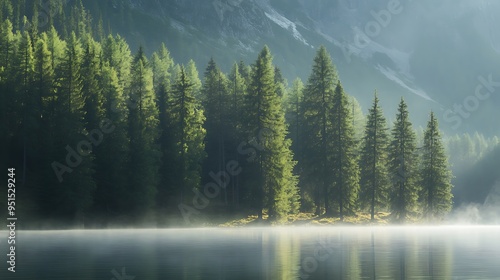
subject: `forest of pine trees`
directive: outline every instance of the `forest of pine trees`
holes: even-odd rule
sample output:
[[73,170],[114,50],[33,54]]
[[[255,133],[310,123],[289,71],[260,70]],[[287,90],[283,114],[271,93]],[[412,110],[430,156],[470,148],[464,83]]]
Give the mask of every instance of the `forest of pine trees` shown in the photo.
[[[394,222],[422,219],[432,221],[443,219],[452,207],[452,177],[443,140],[435,116],[431,111],[422,146],[418,143],[405,102],[402,98],[390,131],[376,93],[366,120],[355,98],[345,93],[334,64],[325,47],[320,47],[312,64],[311,74],[305,85],[298,77],[290,87],[274,64],[270,48],[264,47],[252,65],[236,62],[229,73],[223,73],[213,58],[208,63],[200,80],[196,63],[179,64],[174,62],[165,44],[149,57],[142,49],[132,52],[126,41],[118,35],[107,35],[92,27],[90,17],[79,4],[72,8],[67,25],[51,21],[42,27],[20,15],[20,7],[12,7],[9,1],[0,1],[0,11],[3,20],[0,26],[0,129],[1,169],[15,167],[19,189],[17,207],[32,227],[63,224],[74,226],[97,226],[138,224],[177,225],[201,215],[231,217],[235,214],[255,215],[277,223],[286,222],[288,215],[302,211],[342,219],[362,212],[369,213],[373,222],[378,212],[390,212]],[[65,19],[63,7],[53,7]]]

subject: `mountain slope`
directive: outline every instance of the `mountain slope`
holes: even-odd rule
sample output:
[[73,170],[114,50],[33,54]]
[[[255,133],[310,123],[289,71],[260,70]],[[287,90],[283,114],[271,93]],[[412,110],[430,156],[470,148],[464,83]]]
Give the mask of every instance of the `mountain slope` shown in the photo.
[[[289,81],[297,76],[304,80],[308,77],[314,52],[319,45],[324,44],[331,53],[347,91],[359,99],[363,108],[367,108],[374,90],[378,88],[382,103],[389,117],[393,116],[400,96],[405,97],[408,101],[414,122],[418,125],[423,125],[431,108],[436,112],[446,132],[458,132],[479,130],[489,135],[500,134],[500,129],[490,121],[497,115],[496,108],[500,103],[500,96],[493,91],[487,99],[474,104],[474,92],[482,79],[500,80],[496,70],[500,62],[500,33],[494,27],[500,23],[494,12],[500,10],[500,3],[492,0],[469,1],[465,0],[382,1],[378,0],[364,2],[341,0],[334,1],[278,0],[165,0],[114,0],[109,2],[92,0],[85,3],[94,15],[103,14],[111,29],[125,36],[134,48],[142,44],[149,53],[155,50],[162,41],[166,43],[176,61],[184,64],[192,57],[200,68],[204,68],[211,55],[227,72],[233,62],[239,60],[251,62],[264,44],[268,45],[273,53],[275,61]],[[474,109],[460,114],[455,104]]]

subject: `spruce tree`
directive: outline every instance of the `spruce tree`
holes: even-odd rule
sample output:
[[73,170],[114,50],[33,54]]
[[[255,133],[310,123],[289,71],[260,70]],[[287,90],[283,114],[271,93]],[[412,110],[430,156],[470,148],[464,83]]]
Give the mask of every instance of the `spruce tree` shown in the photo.
[[247,130],[248,136],[258,135],[260,148],[256,150],[255,165],[258,177],[252,182],[257,187],[255,191],[257,195],[256,208],[260,219],[264,208],[268,208],[270,220],[282,221],[288,213],[298,210],[299,202],[297,183],[297,178],[293,173],[293,168],[296,163],[293,159],[293,154],[290,149],[291,141],[285,137],[287,132],[281,98],[277,94],[271,54],[267,46],[260,52],[257,60],[253,66],[251,77],[251,83],[246,100]]
[[59,67],[59,65],[63,60],[63,58],[66,46],[66,42],[62,40],[61,39],[55,28],[52,26],[47,33],[48,41],[47,41],[49,52],[50,50],[52,61],[51,60],[52,66],[52,68],[55,69]]
[[[230,113],[231,99],[228,88],[228,81],[226,77],[218,67],[212,57],[209,62],[204,75],[204,82],[201,92],[201,96],[206,117],[205,128],[207,132],[206,137],[206,147],[207,157],[205,161],[204,170],[203,174],[208,174],[211,172],[216,172],[225,171],[226,163],[228,160],[228,153],[231,148],[236,149],[236,147],[231,147],[233,134],[230,121],[231,115]],[[227,188],[224,188],[224,193],[223,198],[226,205],[228,204],[228,197]],[[207,175],[207,180],[212,180]]]
[[195,63],[191,58],[185,68],[185,71],[190,81],[191,81],[193,94],[196,99],[201,101],[201,93],[202,83],[199,77],[199,74]]
[[[62,60],[56,70],[56,74],[59,78],[55,107],[55,126],[56,130],[55,141],[55,148],[58,153],[57,159],[62,160],[52,162],[52,167],[60,183],[60,191],[55,193],[54,199],[61,199],[60,207],[56,208],[61,213],[53,213],[62,216],[66,213],[73,216],[78,224],[84,223],[85,215],[92,204],[95,183],[92,177],[94,172],[92,165],[93,156],[91,143],[85,139],[87,132],[84,125],[84,99],[82,93],[82,81],[81,64],[83,51],[79,40],[73,32],[68,39]],[[67,154],[72,154],[76,162],[68,163]],[[71,173],[68,168],[72,169]]]
[[127,119],[128,109],[126,105],[126,97],[124,93],[124,89],[120,86],[117,71],[106,62],[101,67],[98,81],[102,96],[103,103],[99,106],[102,115],[99,121],[99,127],[104,126],[110,128],[103,132],[102,129],[93,132],[93,138],[99,139],[99,132],[102,136],[100,144],[95,147],[96,160],[94,161],[96,169],[95,179],[97,184],[97,188],[95,193],[94,208],[95,212],[106,220],[120,223],[125,222],[117,219],[128,214],[135,198],[131,192],[128,182],[128,175],[131,171],[127,167],[129,160],[129,150],[130,152],[129,139],[127,133]]
[[[244,101],[247,89],[246,81],[240,73],[239,67],[237,63],[234,63],[232,68],[228,77],[228,88],[230,101],[230,105],[228,110],[230,114],[229,119],[229,126],[233,128],[230,133],[230,137],[234,142],[230,145],[231,147],[228,154],[228,158],[231,158],[237,161],[243,167],[245,163],[240,160],[241,155],[237,149],[244,139],[243,122],[242,124],[243,119]],[[236,174],[231,178],[230,187],[232,196],[231,197],[232,204],[234,208],[239,207],[241,198],[240,197],[241,174]]]
[[389,170],[391,177],[391,195],[390,199],[392,215],[397,222],[404,223],[408,217],[413,216],[417,213],[417,205],[419,188],[418,185],[418,160],[416,146],[416,136],[410,121],[406,103],[401,99],[395,121],[392,130],[392,139],[389,148]]
[[331,161],[332,157],[332,152],[329,148],[329,143],[332,139],[331,112],[335,87],[338,81],[338,77],[337,72],[325,47],[321,46],[314,59],[313,68],[304,91],[303,107],[304,125],[304,129],[303,133],[304,137],[302,144],[308,147],[304,154],[304,167],[308,167],[304,172],[305,182],[314,186],[314,197],[317,215],[321,215],[321,201],[323,197],[325,213],[330,215],[331,211],[328,198],[332,185],[330,169],[332,165]]
[[118,35],[114,38],[112,35],[108,35],[107,39],[103,43],[103,59],[109,62],[110,66],[116,70],[118,77],[120,86],[125,89],[128,88],[130,81],[130,77],[132,58],[130,49],[128,45],[124,39]]
[[[303,159],[305,155],[306,148],[303,144],[305,136],[303,134],[304,127],[303,126],[304,121],[303,108],[303,97],[304,86],[299,77],[293,81],[292,88],[288,90],[285,99],[285,105],[286,119],[289,126],[289,135],[292,142],[291,147],[297,162],[296,170],[301,179],[299,183],[301,198],[301,207],[305,206],[306,193],[306,186],[303,182],[302,174],[305,167]],[[307,190],[312,194],[314,190]]]
[[21,114],[21,127],[19,143],[22,143],[22,150],[19,150],[19,155],[22,155],[22,169],[18,170],[22,172],[21,183],[25,186],[26,180],[30,179],[31,171],[36,171],[28,164],[36,161],[36,154],[38,143],[36,140],[40,125],[39,118],[42,112],[38,98],[32,92],[34,68],[33,49],[29,32],[23,31],[20,37],[14,59],[14,69],[15,73],[14,82],[14,92],[21,98],[15,98],[13,104],[18,112]]
[[[159,125],[160,135],[158,140],[161,154],[161,161],[159,169],[160,177],[157,201],[158,211],[162,213],[166,212],[166,208],[170,205],[175,207],[175,203],[169,204],[168,199],[172,196],[171,187],[173,183],[172,179],[175,175],[174,170],[175,163],[173,151],[174,147],[172,132],[172,128],[169,113],[170,92],[173,61],[168,50],[163,43],[159,50],[152,55],[151,62],[151,67],[153,71],[153,82],[155,94],[155,99],[159,112]],[[159,217],[159,220],[163,221],[162,217]]]
[[371,217],[373,223],[376,211],[387,208],[389,200],[388,200],[390,181],[388,170],[388,150],[389,138],[387,125],[376,92],[373,104],[369,111],[362,143],[360,161],[359,163],[361,176],[360,181],[360,201],[362,206],[369,209]]
[[[339,81],[333,97],[333,103],[330,116],[332,125],[331,140],[332,160],[330,169],[332,174],[333,192],[333,199],[338,206],[340,218],[341,222],[346,214],[353,214],[357,209],[357,202],[359,187],[359,175],[358,160],[356,146],[356,142],[352,120],[352,116],[348,98],[344,91]],[[325,199],[331,199],[327,192]]]
[[155,99],[153,87],[153,77],[151,69],[148,68],[148,63],[141,47],[133,60],[130,77],[131,79],[128,91],[128,106],[129,110],[128,123],[128,132],[130,140],[130,153],[128,174],[129,176],[129,200],[131,205],[130,209],[138,219],[146,218],[150,219],[154,207],[158,181],[159,151],[157,146],[158,132],[158,110],[155,103]]
[[99,56],[101,52],[100,44],[96,42],[88,35],[84,46],[81,70],[86,75],[82,75],[82,92],[85,102],[85,121],[87,130],[90,131],[99,127],[100,120],[102,119],[102,105],[103,99],[99,82],[100,71],[99,66],[100,65]]
[[420,178],[420,183],[422,187],[420,197],[423,204],[424,216],[430,221],[436,219],[442,219],[451,209],[453,196],[451,192],[452,186],[451,181],[452,175],[449,169],[446,153],[442,142],[442,138],[438,127],[438,123],[433,112],[431,112],[429,121],[424,136],[424,144],[422,152],[422,166]]
[[203,127],[205,119],[204,113],[200,103],[194,96],[194,87],[183,65],[181,66],[176,81],[172,86],[172,94],[169,104],[169,110],[174,147],[173,152],[176,161],[175,170],[176,178],[174,179],[172,192],[176,197],[181,198],[176,202],[181,203],[187,202],[188,194],[200,186],[201,174],[201,164],[206,156],[204,149],[204,140],[206,132]]
[[45,202],[50,202],[51,190],[48,186],[54,186],[59,184],[55,176],[47,176],[46,174],[54,174],[51,165],[55,157],[54,136],[56,132],[55,123],[56,88],[55,87],[55,73],[52,67],[52,56],[48,47],[48,38],[46,32],[39,35],[35,45],[34,60],[35,58],[33,89],[33,93],[39,101],[42,114],[40,116],[40,129],[37,134],[40,149],[37,151],[39,155],[39,160],[37,163],[41,174],[45,174],[44,176],[40,177],[38,187],[34,192],[38,199],[39,214],[43,216],[47,214],[46,210],[54,206]]

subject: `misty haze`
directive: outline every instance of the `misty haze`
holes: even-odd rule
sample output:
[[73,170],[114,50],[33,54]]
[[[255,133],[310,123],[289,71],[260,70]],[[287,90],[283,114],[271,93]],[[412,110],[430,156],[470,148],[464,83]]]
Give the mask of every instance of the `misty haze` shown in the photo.
[[4,175],[0,191],[0,218],[6,223],[0,233],[1,279],[366,279],[500,279],[498,264],[500,253],[500,113],[500,30],[500,2],[492,0],[334,0],[330,1],[282,0],[0,0],[0,172]]

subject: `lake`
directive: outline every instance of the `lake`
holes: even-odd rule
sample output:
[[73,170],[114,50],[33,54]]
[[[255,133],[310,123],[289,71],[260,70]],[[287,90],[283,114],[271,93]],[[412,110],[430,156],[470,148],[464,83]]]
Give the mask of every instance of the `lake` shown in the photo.
[[7,232],[1,231],[0,247],[3,258],[0,279],[66,279],[146,280],[165,279],[334,279],[500,279],[500,226],[455,226],[421,227],[403,227],[313,227],[210,229],[109,230],[31,231],[18,231],[16,239],[16,273],[7,271]]

